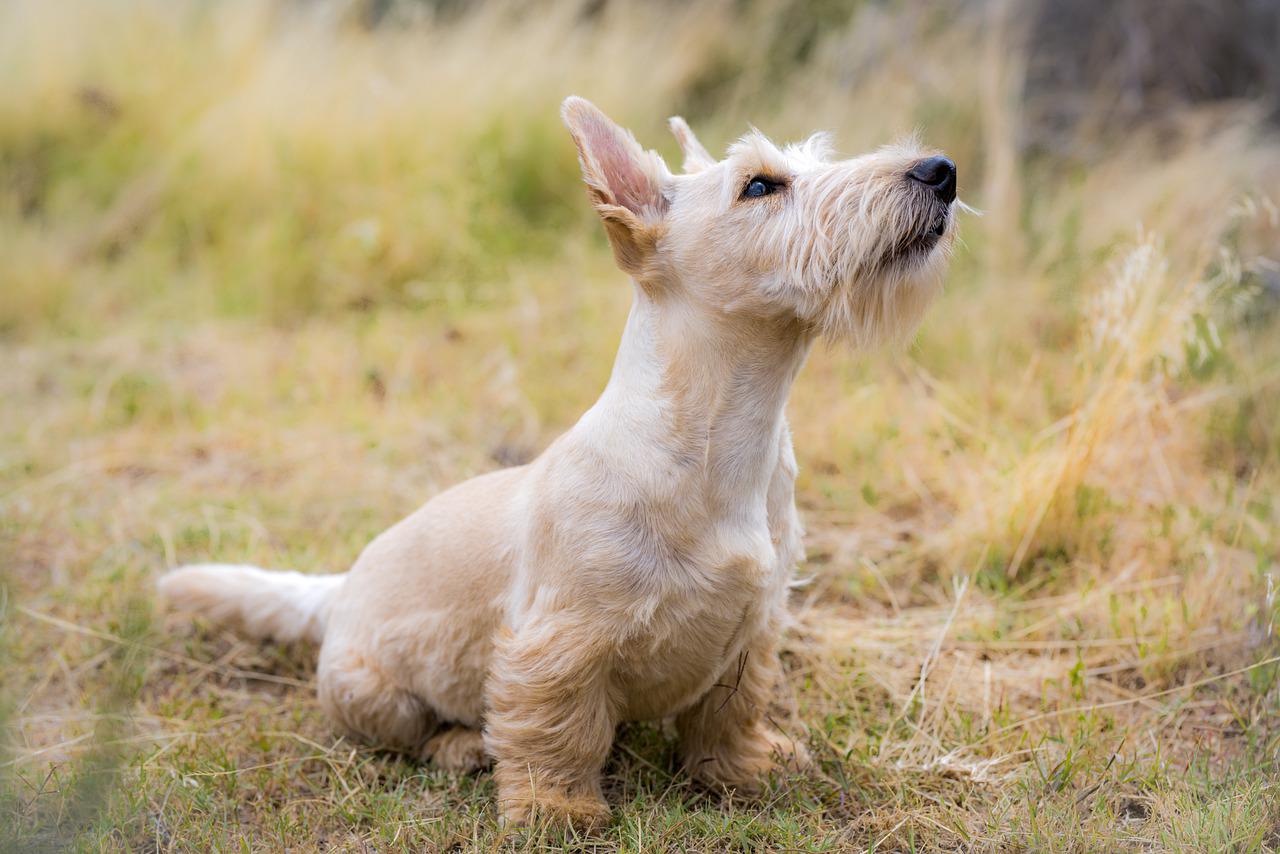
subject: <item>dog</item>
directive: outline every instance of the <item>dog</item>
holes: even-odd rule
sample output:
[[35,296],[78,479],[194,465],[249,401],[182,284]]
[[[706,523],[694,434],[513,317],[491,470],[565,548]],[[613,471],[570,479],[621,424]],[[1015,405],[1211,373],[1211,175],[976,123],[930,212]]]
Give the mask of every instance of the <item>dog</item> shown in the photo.
[[784,408],[793,381],[818,337],[868,347],[909,334],[938,290],[955,235],[956,171],[953,161],[908,142],[849,160],[834,160],[825,134],[780,149],[754,129],[717,162],[678,116],[669,122],[685,157],[681,175],[585,99],[570,97],[561,106],[588,191],[620,269],[633,280],[634,298],[610,380],[596,404],[533,462],[481,475],[443,492],[371,542],[347,574],[315,575],[216,564],[181,567],[160,578],[160,592],[172,604],[259,637],[319,642],[318,695],[325,712],[351,737],[463,771],[494,763],[501,819],[519,824],[543,818],[587,829],[608,820],[599,776],[620,722],[674,717],[683,764],[694,777],[714,786],[751,793],[776,769],[804,767],[806,748],[766,720],[781,670],[777,652],[793,570],[803,557],[801,525],[794,502],[795,459]]

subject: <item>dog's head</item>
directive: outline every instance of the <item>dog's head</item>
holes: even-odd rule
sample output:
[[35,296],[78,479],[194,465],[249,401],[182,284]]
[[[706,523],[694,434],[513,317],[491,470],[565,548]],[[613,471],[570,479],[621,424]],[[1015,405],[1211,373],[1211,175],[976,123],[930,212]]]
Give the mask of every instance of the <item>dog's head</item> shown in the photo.
[[655,297],[681,299],[713,312],[796,320],[827,336],[869,346],[908,335],[937,291],[955,232],[956,174],[953,162],[912,144],[895,146],[849,160],[832,160],[827,137],[818,134],[801,144],[779,148],[754,130],[731,147],[725,160],[712,159],[681,118],[673,118],[670,125],[685,155],[684,174],[673,174],[656,152],[643,150],[633,137],[586,100],[570,96],[561,112],[578,148],[584,177],[594,204],[603,221],[619,266]]

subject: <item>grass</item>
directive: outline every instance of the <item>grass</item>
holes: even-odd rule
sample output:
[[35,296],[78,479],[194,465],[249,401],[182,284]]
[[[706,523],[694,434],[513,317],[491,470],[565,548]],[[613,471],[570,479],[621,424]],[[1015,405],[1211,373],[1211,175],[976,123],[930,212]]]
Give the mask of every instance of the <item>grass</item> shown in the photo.
[[[497,7],[364,27],[353,9],[145,1],[48,4],[18,0],[0,8],[0,515],[0,850],[876,850],[1276,850],[1280,845],[1280,664],[1277,660],[1277,265],[1280,150],[1249,103],[1187,109],[1154,126],[1071,140],[1072,159],[1026,146],[1019,22],[1002,6],[785,5]],[[626,726],[605,774],[615,820],[598,838],[576,839],[552,828],[499,830],[488,776],[454,777],[337,740],[319,712],[310,686],[314,649],[259,646],[155,612],[151,583],[166,566],[207,558],[336,572],[387,525],[456,480],[530,457],[572,422],[604,384],[630,295],[586,206],[556,104],[569,91],[591,97],[675,162],[661,122],[682,111],[715,151],[753,122],[782,139],[827,127],[850,153],[917,129],[960,162],[962,196],[986,215],[968,218],[947,291],[910,348],[892,354],[818,350],[790,403],[808,545],[786,658],[794,716],[819,761],[811,774],[778,780],[760,803],[698,790],[676,771],[670,734],[658,723]]]

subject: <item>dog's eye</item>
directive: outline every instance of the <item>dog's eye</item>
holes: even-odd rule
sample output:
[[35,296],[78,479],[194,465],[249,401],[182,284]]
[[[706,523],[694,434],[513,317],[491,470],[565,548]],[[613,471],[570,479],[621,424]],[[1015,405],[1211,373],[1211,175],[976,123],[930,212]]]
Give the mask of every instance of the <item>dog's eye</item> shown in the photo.
[[743,192],[743,198],[754,198],[769,195],[777,191],[782,186],[779,183],[760,176],[751,179],[746,186]]

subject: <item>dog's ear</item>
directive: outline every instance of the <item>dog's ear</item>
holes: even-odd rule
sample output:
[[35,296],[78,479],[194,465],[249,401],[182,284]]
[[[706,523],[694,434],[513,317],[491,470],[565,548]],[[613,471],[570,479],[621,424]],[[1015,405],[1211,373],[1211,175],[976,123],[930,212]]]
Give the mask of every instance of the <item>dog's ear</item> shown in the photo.
[[633,276],[641,276],[652,256],[668,205],[662,189],[671,176],[661,157],[654,152],[642,149],[631,133],[615,124],[589,101],[572,95],[563,102],[561,115],[577,147],[584,178],[594,205],[604,224],[619,266]]
[[690,174],[695,173],[714,165],[716,161],[701,144],[692,130],[682,117],[674,116],[669,119],[669,127],[676,139],[684,155],[683,171]]

